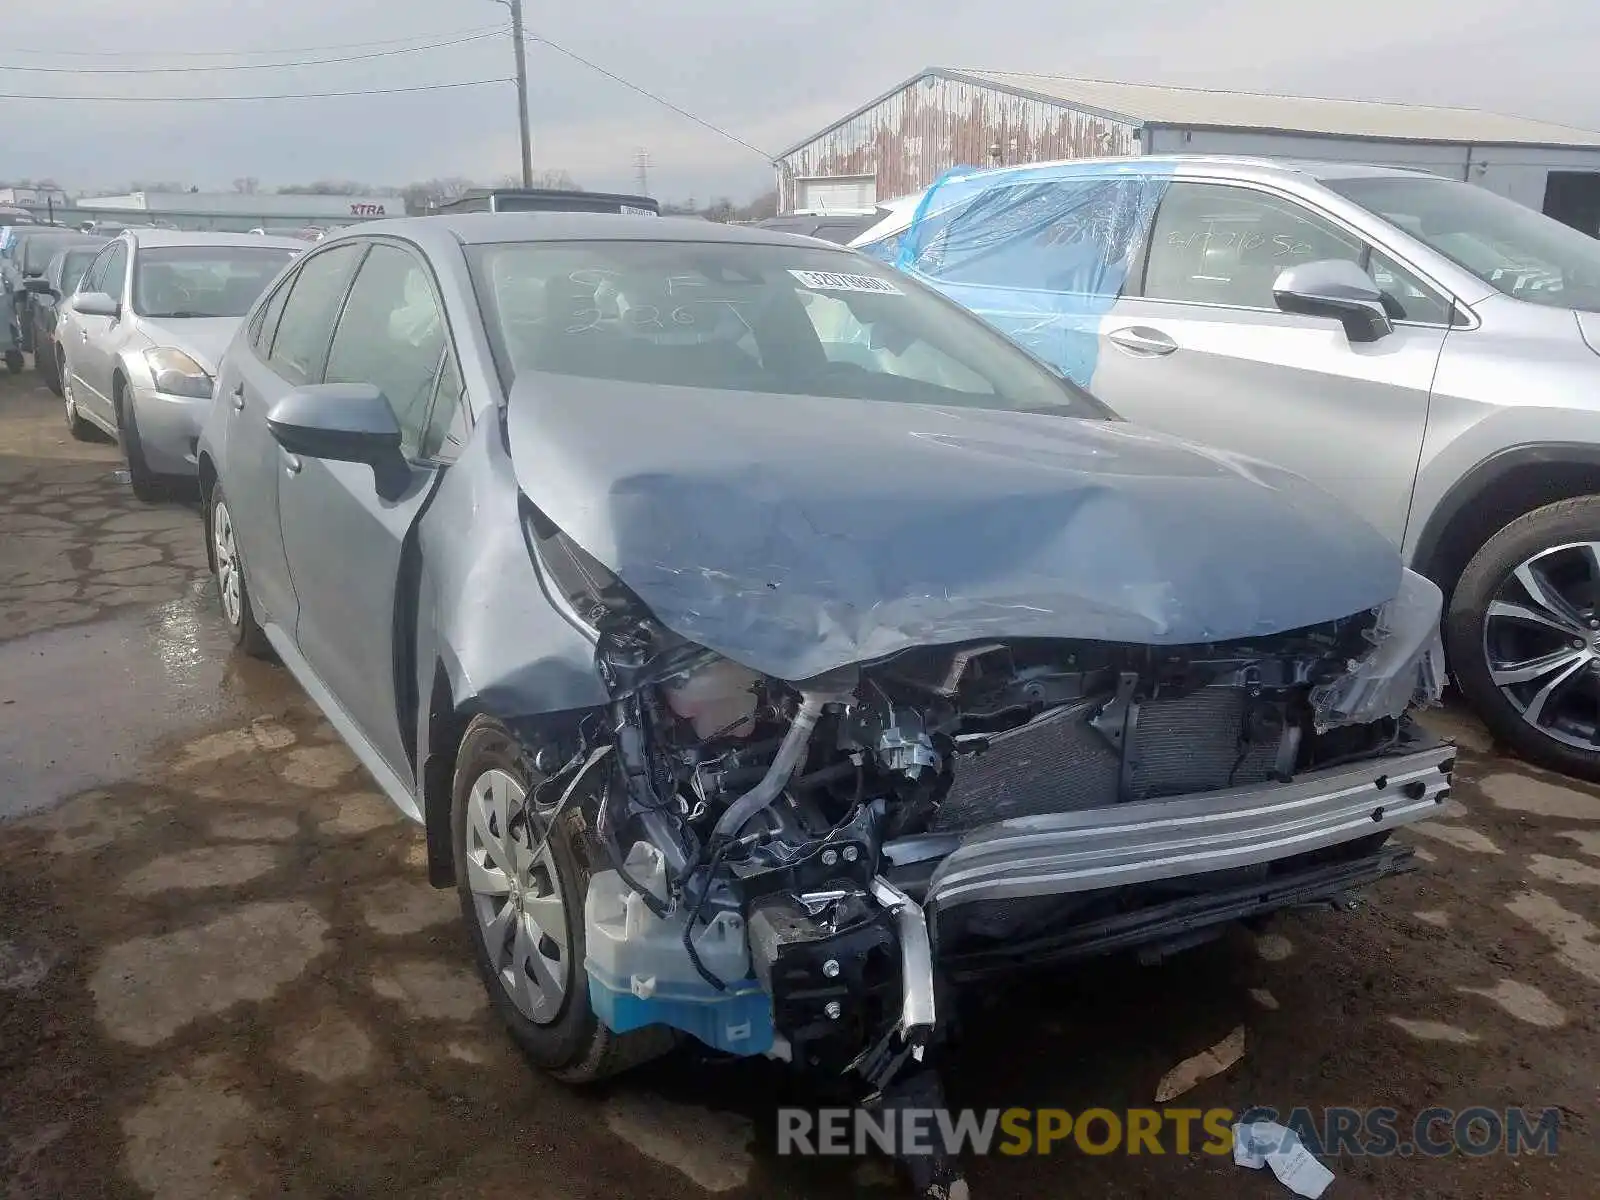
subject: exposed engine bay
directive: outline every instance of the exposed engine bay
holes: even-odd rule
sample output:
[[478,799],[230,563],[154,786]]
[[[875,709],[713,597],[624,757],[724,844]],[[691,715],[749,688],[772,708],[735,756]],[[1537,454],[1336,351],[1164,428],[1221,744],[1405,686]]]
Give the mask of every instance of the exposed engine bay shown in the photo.
[[[1012,639],[917,647],[800,682],[767,677],[663,629],[601,572],[555,567],[570,605],[598,631],[597,664],[614,698],[605,720],[587,719],[540,788],[548,798],[582,795],[602,860],[585,897],[585,968],[597,1016],[617,1033],[662,1023],[729,1054],[765,1054],[879,1089],[926,1050],[940,1026],[939,989],[952,980],[1102,949],[1163,942],[1168,911],[1186,930],[1341,892],[1406,867],[1410,852],[1382,846],[1389,832],[1447,798],[1453,751],[1418,733],[1407,710],[1439,696],[1438,590],[1414,575],[1390,605],[1319,626],[1224,644],[1154,647],[1052,639]],[[603,759],[592,789],[575,787]]]

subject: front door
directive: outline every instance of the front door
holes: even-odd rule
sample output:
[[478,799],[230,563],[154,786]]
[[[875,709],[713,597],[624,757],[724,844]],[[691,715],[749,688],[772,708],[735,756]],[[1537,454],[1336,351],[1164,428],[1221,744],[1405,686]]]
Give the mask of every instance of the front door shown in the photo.
[[[1320,484],[1398,544],[1402,541],[1426,426],[1430,391],[1449,324],[1450,307],[1441,295],[1358,238],[1293,200],[1242,186],[1176,181],[1168,188],[1155,218],[1138,298],[1121,298],[1102,320],[1092,390],[1129,420],[1279,464]],[[1396,323],[1392,333],[1372,343],[1352,343],[1337,320],[1282,313],[1271,298],[1278,272],[1298,262],[1347,258],[1366,268],[1384,292]]]
[[[74,312],[72,339],[66,350],[73,375],[75,403],[91,412],[112,428],[117,427],[111,382],[119,330],[130,315],[125,310],[116,318]],[[125,283],[129,259],[127,243],[118,239],[110,245],[94,267],[93,287],[86,282],[82,291],[104,292],[117,302],[125,302]]]
[[221,477],[228,494],[232,522],[259,622],[288,638],[293,636],[298,607],[285,554],[279,516],[279,489],[287,476],[288,460],[269,430],[265,420],[272,405],[295,387],[320,381],[332,327],[363,249],[351,243],[309,255],[272,293],[249,329],[253,353],[229,355],[217,386],[218,403],[226,406],[227,439]]
[[[414,783],[414,772],[401,730],[399,699],[412,678],[408,647],[395,640],[405,594],[399,585],[405,548],[413,525],[429,496],[441,467],[437,458],[441,439],[432,420],[441,377],[455,376],[441,309],[425,265],[410,249],[379,241],[362,262],[334,334],[324,373],[325,383],[373,383],[385,394],[402,429],[402,451],[412,465],[409,485],[392,499],[379,495],[370,466],[280,454],[285,462],[278,495],[284,546],[299,605],[294,639],[305,661],[377,753],[406,784]],[[455,397],[446,395],[438,411],[438,420],[447,426]]]

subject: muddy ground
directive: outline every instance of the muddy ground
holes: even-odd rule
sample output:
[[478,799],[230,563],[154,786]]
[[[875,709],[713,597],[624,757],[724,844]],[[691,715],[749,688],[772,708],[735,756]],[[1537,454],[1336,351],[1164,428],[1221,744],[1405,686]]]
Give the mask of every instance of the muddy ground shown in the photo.
[[[114,445],[71,442],[56,403],[31,374],[0,381],[0,1141],[0,1178],[9,1197],[430,1197],[606,1198],[897,1195],[881,1163],[804,1163],[774,1155],[774,1111],[785,1077],[766,1063],[717,1063],[684,1053],[595,1091],[576,1093],[529,1070],[489,1018],[451,895],[426,888],[419,834],[397,818],[280,669],[232,656],[213,616],[196,513],[184,504],[141,506],[126,493]],[[1600,986],[1600,792],[1497,757],[1472,720],[1448,711],[1437,719],[1463,743],[1457,803],[1415,834],[1422,871],[1379,887],[1355,912],[1294,914],[1151,968],[1110,961],[971,997],[947,1075],[953,1105],[1124,1109],[1148,1104],[1167,1069],[1243,1025],[1244,1058],[1182,1098],[1190,1107],[1392,1106],[1409,1115],[1431,1106],[1562,1108],[1559,1154],[1548,1157],[1332,1158],[1334,1197],[1591,1197],[1600,1171],[1595,1122]],[[1288,1196],[1273,1179],[1211,1156],[1089,1156],[1072,1151],[1041,1158],[972,1160],[968,1175],[977,1197],[1180,1196],[1203,1200]]]

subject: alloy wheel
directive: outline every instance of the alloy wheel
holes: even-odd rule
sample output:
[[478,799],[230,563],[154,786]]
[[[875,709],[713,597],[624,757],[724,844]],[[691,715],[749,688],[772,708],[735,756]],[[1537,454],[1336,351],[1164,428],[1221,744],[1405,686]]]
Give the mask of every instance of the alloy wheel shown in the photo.
[[1506,579],[1487,608],[1483,629],[1483,649],[1491,680],[1524,721],[1543,735],[1586,752],[1600,750],[1600,542],[1578,542],[1547,548],[1518,565]]
[[237,627],[243,619],[243,608],[241,586],[241,572],[231,518],[225,503],[219,500],[213,508],[212,519],[213,546],[220,599],[225,618],[231,627]]
[[506,771],[490,768],[473,782],[467,800],[466,854],[468,882],[485,947],[500,983],[519,1012],[534,1024],[549,1024],[559,1016],[571,973],[566,914],[555,859],[537,821],[531,819],[525,789]]

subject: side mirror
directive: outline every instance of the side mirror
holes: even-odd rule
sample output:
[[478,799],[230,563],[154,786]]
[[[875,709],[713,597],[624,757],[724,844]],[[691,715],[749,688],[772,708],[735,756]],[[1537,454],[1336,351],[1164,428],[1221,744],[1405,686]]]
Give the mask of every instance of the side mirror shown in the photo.
[[381,390],[369,384],[324,384],[304,386],[288,393],[272,406],[266,418],[269,431],[286,452],[313,458],[371,465],[379,494],[387,498],[398,495],[410,480],[410,470],[401,451],[401,430],[392,409]]
[[1352,261],[1329,259],[1299,264],[1281,271],[1273,286],[1274,299],[1279,309],[1287,313],[1334,318],[1341,321],[1351,342],[1374,342],[1391,333],[1393,326],[1379,289],[1369,275]]
[[29,277],[23,281],[23,289],[32,293],[54,295],[54,290],[47,279],[40,277]]
[[108,294],[101,292],[89,292],[76,295],[72,304],[76,311],[83,315],[108,317],[114,320],[120,315],[120,304]]

